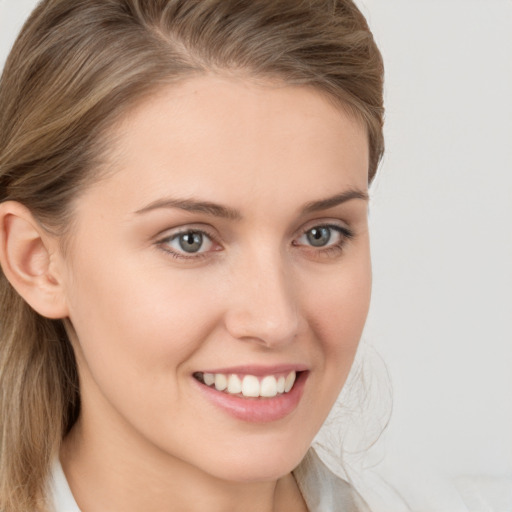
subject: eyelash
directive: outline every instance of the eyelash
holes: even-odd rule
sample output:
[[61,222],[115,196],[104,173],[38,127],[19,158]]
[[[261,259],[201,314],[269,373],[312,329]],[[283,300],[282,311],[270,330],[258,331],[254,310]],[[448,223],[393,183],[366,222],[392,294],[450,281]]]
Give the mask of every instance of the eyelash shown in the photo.
[[[302,246],[296,240],[302,238],[314,230],[328,229],[331,230],[330,239],[332,236],[332,232],[337,232],[340,236],[340,240],[333,244],[316,248],[311,245],[307,246],[318,256],[323,257],[335,257],[341,254],[347,242],[355,237],[352,230],[335,224],[319,224],[311,227],[301,232],[299,236],[293,240],[292,245],[296,247]],[[208,257],[211,252],[217,252],[214,250],[187,254],[169,248],[170,242],[177,240],[183,235],[188,234],[197,234],[210,240],[212,244],[221,246],[219,242],[211,233],[203,229],[195,229],[192,228],[179,231],[157,241],[157,246],[172,257],[179,260],[198,260]]]

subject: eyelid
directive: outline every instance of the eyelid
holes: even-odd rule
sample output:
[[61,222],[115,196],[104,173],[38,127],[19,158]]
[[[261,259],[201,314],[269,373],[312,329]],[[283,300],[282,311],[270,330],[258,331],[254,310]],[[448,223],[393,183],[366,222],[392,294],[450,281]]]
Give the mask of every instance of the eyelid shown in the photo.
[[348,237],[353,237],[354,235],[353,229],[345,222],[339,219],[327,218],[323,218],[321,219],[314,219],[301,226],[296,232],[294,238],[297,238],[303,235],[312,229],[317,228],[330,228],[336,230],[341,233]]
[[323,223],[325,224],[316,224],[306,229],[302,230],[298,237],[296,239],[306,235],[310,231],[314,229],[325,229],[325,228],[333,230],[341,235],[346,238],[351,238],[354,236],[353,232],[349,228],[335,224]]
[[168,227],[158,232],[154,237],[155,240],[160,239],[170,238],[174,236],[192,231],[197,232],[203,233],[207,235],[212,238],[217,238],[217,236],[214,232],[214,229],[210,226],[206,224],[202,223],[188,223],[180,224],[174,227]]

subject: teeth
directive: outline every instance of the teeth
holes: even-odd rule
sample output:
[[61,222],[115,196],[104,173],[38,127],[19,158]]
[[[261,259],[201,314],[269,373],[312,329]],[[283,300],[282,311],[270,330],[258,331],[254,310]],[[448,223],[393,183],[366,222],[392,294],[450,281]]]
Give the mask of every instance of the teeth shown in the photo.
[[215,375],[210,373],[205,373],[203,376],[204,383],[208,386],[210,386],[214,384],[215,382]]
[[243,389],[241,381],[237,375],[230,375],[228,379],[228,385],[227,389],[228,393],[233,394],[237,394],[241,393]]
[[277,382],[275,376],[267,376],[262,380],[261,385],[260,395],[264,397],[273,397],[277,395]]
[[254,376],[250,375],[246,375],[243,379],[242,384],[242,394],[246,397],[256,397],[260,396],[260,384],[258,379]]
[[202,379],[205,384],[210,387],[214,386],[216,390],[226,392],[230,394],[237,395],[241,394],[245,397],[255,398],[260,397],[271,398],[281,394],[290,392],[296,380],[296,371],[291,371],[286,377],[282,375],[278,377],[271,375],[265,376],[261,379],[252,375],[246,375],[241,379],[237,374],[218,374],[206,373],[202,374]]
[[227,379],[225,375],[223,374],[215,374],[215,387],[218,391],[222,391],[226,389],[227,387]]
[[296,377],[296,373],[294,372],[290,372],[286,378],[285,383],[285,393],[288,393],[294,385]]

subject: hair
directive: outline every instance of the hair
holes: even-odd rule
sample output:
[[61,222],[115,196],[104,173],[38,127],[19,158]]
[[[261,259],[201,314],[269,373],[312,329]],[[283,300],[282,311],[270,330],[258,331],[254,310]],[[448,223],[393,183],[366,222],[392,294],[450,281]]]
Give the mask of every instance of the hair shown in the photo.
[[[95,178],[109,146],[108,132],[133,106],[166,85],[206,74],[224,74],[280,81],[285,84],[310,86],[325,94],[363,123],[368,133],[369,157],[368,181],[372,181],[383,153],[383,62],[366,20],[351,0],[72,0],[47,0],[40,3],[25,24],[7,60],[0,83],[0,202],[11,200],[24,204],[44,227],[64,237],[72,220],[72,201]],[[29,307],[0,272],[0,512],[48,511],[46,483],[63,439],[74,424],[80,412],[79,383],[75,360],[63,321],[44,318]]]

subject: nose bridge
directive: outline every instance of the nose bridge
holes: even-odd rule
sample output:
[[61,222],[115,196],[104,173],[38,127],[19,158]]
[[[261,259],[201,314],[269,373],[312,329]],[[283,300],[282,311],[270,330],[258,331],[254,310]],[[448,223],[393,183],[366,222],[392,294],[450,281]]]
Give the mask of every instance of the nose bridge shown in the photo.
[[253,339],[268,346],[275,346],[288,343],[296,336],[299,324],[299,311],[297,301],[297,296],[294,290],[292,274],[279,250],[267,247],[256,251],[250,251],[246,257],[241,258],[232,282],[232,299],[230,309],[227,313],[226,325],[231,335],[237,338]]

